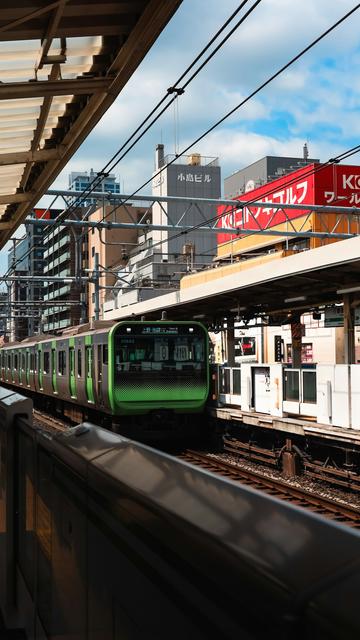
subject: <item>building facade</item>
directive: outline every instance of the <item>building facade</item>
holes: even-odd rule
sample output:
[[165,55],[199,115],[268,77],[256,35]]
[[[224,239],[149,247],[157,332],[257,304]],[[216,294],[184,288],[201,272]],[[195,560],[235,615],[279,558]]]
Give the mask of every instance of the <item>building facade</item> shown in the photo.
[[[69,278],[84,275],[84,271],[88,266],[88,237],[85,231],[57,225],[44,237],[44,276],[45,286],[43,299],[46,304],[42,316],[43,332],[52,332],[65,329],[71,326],[87,321],[87,287],[82,284],[80,279],[76,282]],[[82,212],[80,208],[72,213],[74,217],[82,218]],[[59,281],[46,282],[46,276],[59,278]]]
[[[114,296],[113,302],[108,300],[105,306],[106,314],[117,308],[126,306],[168,293],[170,289],[178,289],[181,277],[194,270],[202,269],[211,263],[216,253],[217,245],[215,232],[206,234],[195,229],[209,219],[216,217],[216,206],[209,204],[190,206],[186,203],[172,202],[154,202],[153,206],[144,213],[143,221],[163,228],[139,232],[136,246],[130,251],[126,271],[117,283],[119,289]],[[181,196],[191,198],[204,198],[219,199],[221,192],[221,172],[217,158],[206,158],[197,153],[176,158],[164,155],[164,145],[158,144],[156,150],[155,170],[152,183],[152,196]],[[185,234],[180,232],[182,226],[195,227]],[[171,223],[178,226],[178,229],[171,230],[164,228]],[[169,167],[165,165],[176,159]]]
[[[357,217],[351,214],[350,208],[360,203],[360,192],[358,180],[360,175],[360,168],[350,165],[327,165],[311,164],[239,196],[242,201],[253,201],[273,203],[275,207],[266,207],[256,206],[240,207],[234,211],[232,207],[220,206],[218,210],[219,222],[218,226],[224,228],[237,228],[239,233],[235,236],[219,232],[217,258],[224,261],[229,260],[276,251],[297,251],[310,249],[336,241],[336,238],[289,238],[278,232],[310,231],[328,234],[333,228],[338,233],[357,233],[358,225]],[[349,215],[311,212],[311,205],[349,207]],[[286,204],[307,205],[308,209],[287,209]],[[266,234],[262,235],[258,234],[259,228],[276,231],[277,235]],[[246,234],[241,235],[241,229],[246,230]]]
[[308,157],[308,151],[306,143],[303,150],[303,157],[289,157],[267,156],[258,160],[244,168],[237,171],[224,179],[224,197],[232,199],[240,195],[253,190],[279,178],[295,171],[309,164],[318,163],[320,159],[313,159]]
[[[9,288],[9,302],[8,307],[9,321],[8,332],[11,341],[20,340],[30,336],[38,334],[41,330],[41,318],[43,310],[42,304],[45,291],[43,282],[32,280],[33,276],[38,278],[43,276],[44,270],[44,247],[43,240],[45,232],[44,227],[36,224],[25,224],[26,233],[24,237],[18,241],[13,240],[13,246],[8,253],[8,267],[9,275],[27,277],[28,279],[10,283]],[[58,215],[59,210],[34,209],[30,217],[38,218],[53,219]]]
[[[71,172],[68,178],[69,190],[81,192],[85,191],[96,179],[96,191],[101,192],[115,194],[120,194],[120,183],[116,179],[115,173],[103,177],[100,181],[98,174],[91,167],[90,172],[85,171],[81,172]],[[79,206],[88,206],[92,204],[96,204],[96,200],[88,196],[83,202],[79,202]]]
[[[115,284],[118,279],[118,275],[127,265],[131,251],[138,245],[138,231],[135,227],[131,229],[115,229],[107,228],[101,229],[92,227],[88,232],[88,268],[93,272],[96,267],[96,260],[98,260],[101,276],[99,282],[99,288],[98,311],[99,319],[104,319],[104,307],[106,299],[114,301],[113,293]],[[89,216],[90,221],[101,221],[105,216],[107,221],[127,223],[140,220],[145,213],[146,209],[129,204],[115,208],[111,206],[101,207]],[[94,283],[88,283],[88,315],[89,321],[96,319],[97,312],[96,307],[96,292]]]

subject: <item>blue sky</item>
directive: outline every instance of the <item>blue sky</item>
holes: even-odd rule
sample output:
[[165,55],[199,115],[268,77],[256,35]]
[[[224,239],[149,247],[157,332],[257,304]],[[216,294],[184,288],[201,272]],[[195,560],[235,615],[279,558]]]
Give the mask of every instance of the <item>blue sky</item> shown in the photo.
[[[304,142],[308,143],[310,155],[325,160],[358,143],[360,136],[359,102],[360,94],[360,10],[273,83],[193,149],[205,155],[219,157],[223,177],[265,155],[301,155]],[[180,151],[246,96],[282,65],[356,4],[354,0],[263,0],[248,19],[192,83],[178,101]],[[66,188],[69,171],[100,169],[129,135],[238,5],[238,0],[184,0],[181,6],[116,101],[55,182],[53,187]],[[166,153],[175,153],[174,111],[171,107],[115,170],[126,193],[130,193],[151,176],[154,165],[154,149],[157,142],[164,142]],[[0,272],[4,269],[8,252],[4,249],[0,258]],[[349,162],[360,165],[360,157],[354,156]]]

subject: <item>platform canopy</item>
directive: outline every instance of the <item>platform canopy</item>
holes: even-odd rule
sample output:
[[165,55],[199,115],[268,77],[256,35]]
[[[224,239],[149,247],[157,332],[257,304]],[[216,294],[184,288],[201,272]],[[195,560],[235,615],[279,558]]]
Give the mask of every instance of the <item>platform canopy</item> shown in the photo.
[[59,0],[52,2],[41,0],[1,0],[0,5],[0,248],[2,247],[56,177],[120,92],[179,5],[182,0]]

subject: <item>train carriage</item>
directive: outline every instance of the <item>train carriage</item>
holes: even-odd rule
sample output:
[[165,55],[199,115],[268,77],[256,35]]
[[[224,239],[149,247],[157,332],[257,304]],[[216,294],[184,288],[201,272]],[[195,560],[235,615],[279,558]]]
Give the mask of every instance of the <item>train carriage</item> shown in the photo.
[[58,336],[41,336],[29,338],[22,342],[3,346],[0,350],[0,378],[3,383],[20,387],[34,396],[42,397],[44,406],[54,405],[77,420],[93,415],[94,411],[113,417],[147,415],[160,412],[178,414],[201,412],[206,402],[209,390],[208,338],[206,329],[198,322],[144,321],[124,321],[119,323],[99,322],[74,328]]

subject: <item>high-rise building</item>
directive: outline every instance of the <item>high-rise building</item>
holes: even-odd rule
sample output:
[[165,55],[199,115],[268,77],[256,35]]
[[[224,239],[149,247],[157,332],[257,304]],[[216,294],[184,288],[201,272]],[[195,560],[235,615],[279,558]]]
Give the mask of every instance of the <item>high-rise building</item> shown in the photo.
[[[9,302],[8,306],[9,318],[8,330],[11,341],[20,340],[39,333],[41,326],[41,315],[42,311],[41,304],[44,293],[44,284],[40,281],[31,280],[33,276],[42,276],[44,267],[44,252],[43,239],[45,228],[35,223],[26,225],[26,235],[18,241],[14,240],[8,256],[8,270],[10,275],[28,277],[28,280],[14,281],[9,285]],[[30,217],[52,219],[58,215],[59,210],[34,209]]]
[[[86,287],[81,286],[81,284],[69,279],[76,275],[83,275],[88,264],[87,247],[87,233],[80,228],[74,230],[57,224],[47,235],[44,239],[44,281],[46,282],[46,276],[59,278],[60,280],[46,283],[43,298],[46,303],[53,302],[55,306],[47,305],[44,309],[42,317],[44,332],[51,332],[69,327],[87,319],[87,296]],[[79,209],[72,212],[73,217],[82,217],[82,211]]]
[[[109,174],[105,176],[100,180],[98,178],[98,174],[91,167],[90,172],[85,171],[73,172],[69,173],[69,190],[81,192],[85,191],[96,179],[96,191],[105,193],[116,194],[120,194],[120,183],[116,181],[116,177],[115,174]],[[78,206],[88,206],[92,204],[96,204],[96,199],[92,198],[89,193],[89,197],[86,198],[84,202],[80,202]]]
[[[217,206],[208,203],[189,206],[186,202],[155,202],[142,221],[165,228],[139,232],[137,246],[130,252],[125,274],[123,272],[117,283],[119,290],[105,305],[106,314],[112,313],[115,308],[126,306],[167,293],[170,288],[178,288],[181,277],[186,273],[203,268],[211,263],[217,251],[216,233],[205,233],[196,230],[196,226],[205,224],[208,219],[213,219],[217,212]],[[164,154],[164,144],[159,144],[156,148],[156,159],[152,190],[153,196],[175,196],[199,199],[203,198],[218,199],[221,194],[221,172],[217,157],[204,157],[197,153],[177,157]],[[195,227],[185,234],[181,233],[182,226]],[[179,226],[173,230],[166,227],[172,223]],[[172,165],[166,165],[172,160]]]

